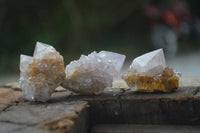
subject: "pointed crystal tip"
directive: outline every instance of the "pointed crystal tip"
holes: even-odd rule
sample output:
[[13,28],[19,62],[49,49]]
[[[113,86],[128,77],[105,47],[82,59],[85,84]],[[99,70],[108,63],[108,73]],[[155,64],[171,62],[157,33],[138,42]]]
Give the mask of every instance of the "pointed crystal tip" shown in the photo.
[[39,42],[37,42],[35,48],[33,56],[35,58],[45,58],[43,57],[48,58],[54,58],[54,56],[50,53],[54,53],[55,55],[56,51],[55,48],[54,48],[51,46],[50,45]]
[[159,49],[154,51],[153,51],[140,56],[134,59],[130,67],[133,71],[135,71],[140,74],[143,75],[153,76],[157,74],[162,73],[162,72],[166,66],[165,55],[164,57],[163,49]]
[[156,91],[164,91],[162,92],[172,91],[177,88],[178,88],[179,78],[175,72],[170,68],[166,66],[166,64],[164,54],[162,49],[158,49],[158,50],[153,51],[145,54],[134,59],[128,71],[123,74],[122,78],[126,81],[129,86],[133,88],[138,88],[135,90],[140,91],[145,91],[149,92]]

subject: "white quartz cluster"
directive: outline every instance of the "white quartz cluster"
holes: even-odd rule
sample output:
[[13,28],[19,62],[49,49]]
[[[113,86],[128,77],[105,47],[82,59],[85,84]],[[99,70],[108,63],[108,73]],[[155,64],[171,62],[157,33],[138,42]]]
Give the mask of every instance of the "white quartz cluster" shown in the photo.
[[78,93],[83,94],[89,94],[87,95],[93,94],[97,94],[101,93],[104,89],[106,87],[111,87],[112,85],[113,79],[119,79],[120,77],[119,75],[123,64],[125,59],[125,55],[123,55],[111,52],[105,51],[98,52],[100,53],[93,52],[87,56],[83,55],[81,55],[80,59],[75,61],[73,61],[68,65],[66,67],[66,79],[63,83],[62,85],[63,87]]
[[[167,67],[166,64],[164,54],[162,48],[145,54],[134,59],[130,67],[122,76],[123,79],[121,79],[120,72],[125,60],[125,55],[120,54],[106,51],[102,51],[98,53],[94,51],[87,56],[85,55],[81,55],[80,59],[73,61],[64,68],[63,57],[52,46],[38,42],[37,42],[33,56],[21,55],[20,60],[20,84],[25,98],[32,101],[47,101],[54,90],[59,85],[74,92],[86,95],[99,94],[107,87],[111,87],[126,88],[135,86],[137,84],[145,91],[151,91],[151,86],[158,90],[162,87],[165,89],[173,89],[178,87],[178,78],[176,74],[172,69]],[[147,90],[145,88],[150,88]]]
[[63,58],[52,46],[38,42],[37,42],[33,56],[33,57],[25,55],[21,55],[20,58],[20,79],[19,81],[25,98],[32,101],[43,101],[43,102],[48,100],[51,94],[57,86],[59,86],[65,78],[65,75]]
[[158,49],[140,56],[134,59],[129,69],[129,71],[135,72],[136,73],[140,75],[154,76],[158,74],[161,74],[166,67],[166,63],[163,51],[163,49]]

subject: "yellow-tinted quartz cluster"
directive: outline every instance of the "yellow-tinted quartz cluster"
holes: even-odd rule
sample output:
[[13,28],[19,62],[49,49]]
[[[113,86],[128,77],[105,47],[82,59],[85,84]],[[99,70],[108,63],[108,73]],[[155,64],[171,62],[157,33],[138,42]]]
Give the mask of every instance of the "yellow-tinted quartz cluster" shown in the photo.
[[65,78],[65,74],[63,58],[60,54],[60,53],[55,50],[52,46],[38,42],[37,42],[33,56],[33,57],[25,55],[21,55],[20,58],[20,80],[19,80],[23,93],[24,98],[25,98],[32,101],[47,101],[54,90],[57,87],[62,83]]
[[162,49],[158,49],[140,56],[134,59],[130,67],[122,76],[122,77],[127,83],[131,88],[136,88],[137,91],[144,91],[148,92],[157,91],[161,91],[166,92],[171,91],[177,88],[178,88],[179,78],[179,73],[174,72],[172,68],[167,67],[165,60],[164,53]]
[[[64,63],[62,59],[33,59],[33,63],[29,64],[29,67],[31,71],[30,70],[27,74],[28,77],[31,77],[30,81],[39,84],[35,84],[35,88],[49,88],[48,90],[48,94],[50,95],[58,85],[56,84],[60,84],[65,78],[65,74]],[[39,90],[35,90],[39,93],[41,91]]]
[[134,87],[134,85],[137,89],[137,91],[151,92],[152,91],[160,91],[167,92],[172,91],[177,88],[178,88],[179,81],[179,77],[171,68],[167,67],[163,70],[162,74],[159,74],[154,76],[140,75],[136,73],[128,72],[129,74],[124,75],[123,77],[124,79],[130,87]]

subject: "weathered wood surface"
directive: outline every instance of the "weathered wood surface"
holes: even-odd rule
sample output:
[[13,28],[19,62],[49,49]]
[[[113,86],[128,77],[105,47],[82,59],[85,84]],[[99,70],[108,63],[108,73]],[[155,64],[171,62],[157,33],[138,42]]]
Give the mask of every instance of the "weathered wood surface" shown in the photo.
[[200,126],[190,126],[172,125],[143,125],[125,124],[111,124],[107,125],[103,124],[105,125],[98,125],[94,127],[93,128],[91,132],[92,133],[199,133],[200,129]]
[[[20,89],[14,88],[13,89],[9,88],[0,88],[0,133],[24,133],[28,132],[35,133],[45,133],[58,132],[56,133],[65,132],[69,132],[76,133],[87,132],[88,128],[87,129],[88,113],[88,105],[86,101],[82,101],[78,100],[74,101],[67,101],[59,99],[60,95],[59,93],[54,95],[50,101],[46,103],[37,103],[25,101],[22,98],[22,93]],[[64,95],[67,97],[72,92],[66,91]],[[56,101],[58,97],[59,101]]]
[[[170,93],[139,93],[132,90],[116,89],[106,89],[101,95],[87,96],[83,96],[73,93],[62,88],[58,88],[47,103],[36,103],[24,101],[22,98],[22,94],[18,84],[9,84],[0,88],[0,132],[47,132],[86,132],[97,124],[101,124],[105,123],[109,124],[113,123],[117,124],[121,123],[132,124],[165,124],[169,125],[174,124],[200,125],[200,78],[182,78],[180,82],[182,86],[175,91]],[[181,127],[179,131],[182,131]],[[200,130],[197,128],[194,130]]]

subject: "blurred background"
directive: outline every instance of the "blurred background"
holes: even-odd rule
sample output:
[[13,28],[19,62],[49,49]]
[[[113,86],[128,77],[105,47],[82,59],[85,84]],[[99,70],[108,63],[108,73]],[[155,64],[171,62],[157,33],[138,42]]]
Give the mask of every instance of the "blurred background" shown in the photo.
[[117,52],[126,55],[127,57],[124,70],[129,66],[131,61],[137,56],[158,48],[164,48],[167,60],[167,64],[177,70],[182,72],[183,76],[200,76],[200,19],[199,1],[171,0],[113,0],[56,0],[44,0],[40,1],[36,0],[20,0],[16,1],[12,0],[0,0],[0,83],[13,81],[17,81],[19,76],[19,60],[20,54],[32,55],[37,40],[38,41],[52,45],[64,56],[65,64],[67,64],[71,61],[79,58],[81,54],[88,54],[94,51],[98,52],[102,50]]

